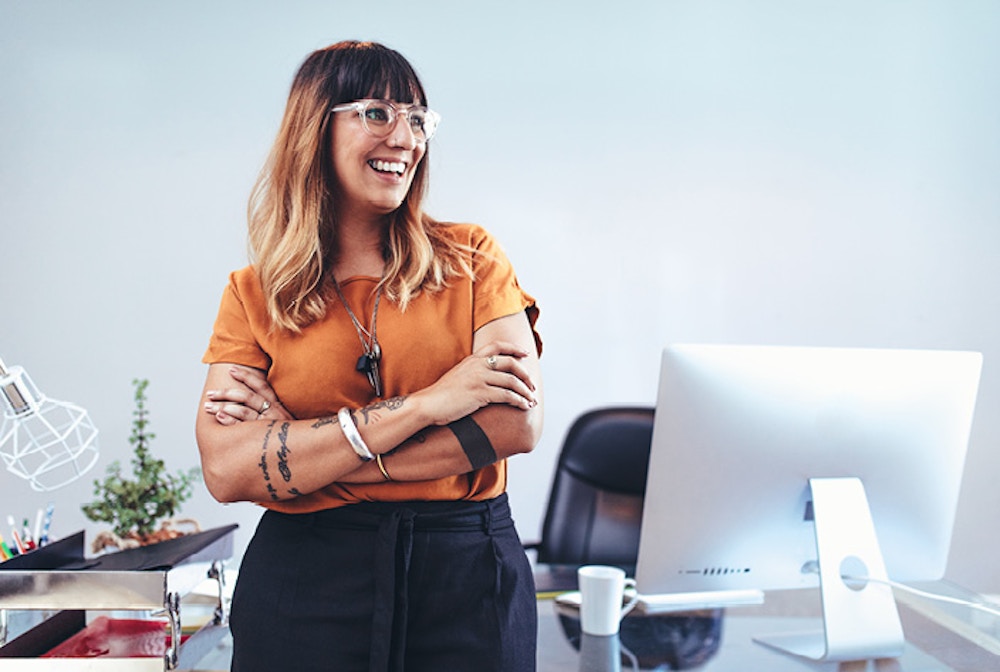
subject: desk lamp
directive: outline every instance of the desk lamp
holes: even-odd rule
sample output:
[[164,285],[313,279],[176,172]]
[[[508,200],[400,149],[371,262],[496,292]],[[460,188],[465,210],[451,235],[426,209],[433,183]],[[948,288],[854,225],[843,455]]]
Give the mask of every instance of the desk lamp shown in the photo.
[[13,366],[8,370],[0,358],[0,395],[4,408],[3,424],[0,428],[0,455],[9,471],[28,481],[35,491],[50,491],[63,486],[85,474],[96,462],[98,455],[96,437],[98,432],[85,410],[74,404],[47,398],[36,386],[21,366]]

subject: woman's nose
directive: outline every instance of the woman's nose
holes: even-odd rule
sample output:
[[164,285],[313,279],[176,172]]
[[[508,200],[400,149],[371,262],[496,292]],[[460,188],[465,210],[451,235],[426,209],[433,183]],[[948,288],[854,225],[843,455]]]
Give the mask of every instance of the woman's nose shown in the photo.
[[411,128],[409,117],[399,113],[396,118],[394,126],[389,138],[390,145],[394,147],[398,147],[406,149],[414,149],[418,143],[416,136]]

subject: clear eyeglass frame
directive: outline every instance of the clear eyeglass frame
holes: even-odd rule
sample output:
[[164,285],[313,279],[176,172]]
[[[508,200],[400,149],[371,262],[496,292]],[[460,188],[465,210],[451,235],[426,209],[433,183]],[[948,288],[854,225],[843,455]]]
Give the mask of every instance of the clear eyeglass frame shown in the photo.
[[434,136],[442,117],[436,112],[424,106],[416,105],[401,106],[386,100],[378,99],[365,99],[342,104],[332,107],[331,112],[335,113],[351,111],[357,112],[366,132],[376,137],[386,137],[394,130],[396,123],[401,116],[406,118],[411,131],[418,142],[427,142]]

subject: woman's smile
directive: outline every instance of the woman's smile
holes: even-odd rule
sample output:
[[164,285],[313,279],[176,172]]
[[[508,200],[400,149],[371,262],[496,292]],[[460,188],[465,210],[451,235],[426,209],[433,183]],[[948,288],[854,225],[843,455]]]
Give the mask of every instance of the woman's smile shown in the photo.
[[370,159],[367,164],[374,169],[377,173],[384,174],[393,175],[401,177],[405,173],[407,166],[406,162],[398,161],[389,161],[378,159]]
[[333,138],[333,161],[339,189],[338,207],[344,213],[349,211],[361,214],[367,211],[380,216],[396,210],[406,197],[413,179],[415,170],[426,152],[426,144],[418,142],[407,124],[397,124],[390,133],[383,137],[376,137],[367,132],[357,114],[339,114],[335,116]]

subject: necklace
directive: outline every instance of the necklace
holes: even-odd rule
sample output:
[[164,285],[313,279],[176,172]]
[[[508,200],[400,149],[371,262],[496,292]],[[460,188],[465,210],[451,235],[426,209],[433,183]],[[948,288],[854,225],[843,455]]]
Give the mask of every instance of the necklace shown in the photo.
[[366,329],[360,322],[350,307],[336,279],[333,277],[333,284],[338,297],[348,314],[356,330],[364,353],[358,358],[355,370],[366,375],[377,397],[382,397],[382,384],[378,364],[381,358],[381,349],[377,339],[377,315],[383,287],[379,286],[376,293],[370,328]]

